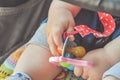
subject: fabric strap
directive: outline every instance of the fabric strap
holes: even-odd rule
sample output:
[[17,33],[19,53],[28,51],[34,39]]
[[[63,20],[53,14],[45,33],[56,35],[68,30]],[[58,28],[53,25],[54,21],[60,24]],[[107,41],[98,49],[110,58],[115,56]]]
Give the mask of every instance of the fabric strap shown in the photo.
[[84,37],[92,33],[96,38],[108,37],[110,35],[114,32],[116,25],[115,27],[115,22],[112,16],[109,14],[102,12],[98,12],[98,15],[100,20],[103,25],[104,31],[103,33],[92,29],[88,26],[86,25],[81,25],[74,27],[75,31],[69,32],[65,32],[64,34],[64,38],[66,38],[66,36],[73,35],[78,33],[83,37]]

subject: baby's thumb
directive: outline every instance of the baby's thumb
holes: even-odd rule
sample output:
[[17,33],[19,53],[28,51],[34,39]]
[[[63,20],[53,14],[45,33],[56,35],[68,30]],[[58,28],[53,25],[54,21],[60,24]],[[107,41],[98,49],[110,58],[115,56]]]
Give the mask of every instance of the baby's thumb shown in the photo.
[[66,31],[66,32],[70,32],[74,30],[74,27],[73,26],[69,26],[67,30]]
[[81,76],[83,72],[83,68],[81,67],[75,67],[74,69],[74,73],[77,77]]

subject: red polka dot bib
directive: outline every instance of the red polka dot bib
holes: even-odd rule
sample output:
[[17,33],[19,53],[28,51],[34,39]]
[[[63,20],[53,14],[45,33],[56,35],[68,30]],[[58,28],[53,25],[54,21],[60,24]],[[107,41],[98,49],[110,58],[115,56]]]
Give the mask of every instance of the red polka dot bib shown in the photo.
[[116,26],[115,27],[115,22],[112,16],[109,14],[102,12],[98,12],[98,15],[101,22],[103,24],[104,32],[102,33],[95,30],[94,30],[86,25],[81,25],[74,27],[75,31],[69,32],[65,32],[64,35],[64,39],[66,36],[73,35],[79,33],[82,37],[86,37],[84,36],[88,35],[92,33],[96,38],[106,37],[111,35],[114,31]]

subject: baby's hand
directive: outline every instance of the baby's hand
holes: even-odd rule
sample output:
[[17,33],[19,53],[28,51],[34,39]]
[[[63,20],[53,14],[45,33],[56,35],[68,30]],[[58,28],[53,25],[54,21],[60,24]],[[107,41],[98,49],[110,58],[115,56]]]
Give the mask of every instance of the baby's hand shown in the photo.
[[105,71],[111,67],[109,64],[108,59],[109,61],[108,57],[109,58],[106,54],[104,49],[96,49],[98,50],[94,50],[87,53],[83,58],[83,60],[87,60],[88,61],[93,62],[93,66],[91,67],[75,67],[74,72],[76,76],[81,76],[83,79],[88,80],[102,80],[102,76]]
[[[53,1],[49,10],[48,19],[48,21],[46,29],[47,38],[49,46],[50,49],[52,54],[56,56],[58,56],[57,48],[62,48],[63,46],[62,37],[64,32],[72,31],[74,26],[75,26],[74,18],[75,16],[75,12],[73,12],[71,11],[78,8],[79,10],[79,7],[75,6],[72,5],[58,0],[59,1],[55,0],[57,1]],[[78,12],[76,9],[76,13]]]

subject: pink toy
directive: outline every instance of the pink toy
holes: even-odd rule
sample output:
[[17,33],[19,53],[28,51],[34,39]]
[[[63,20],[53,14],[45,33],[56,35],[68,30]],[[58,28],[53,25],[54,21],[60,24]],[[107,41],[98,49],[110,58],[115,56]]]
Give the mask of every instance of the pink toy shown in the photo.
[[58,57],[50,57],[49,62],[50,62],[59,66],[60,66],[60,62],[64,62],[73,66],[83,66],[92,67],[93,66],[92,62],[81,60],[74,59],[68,58],[66,58],[62,56]]

